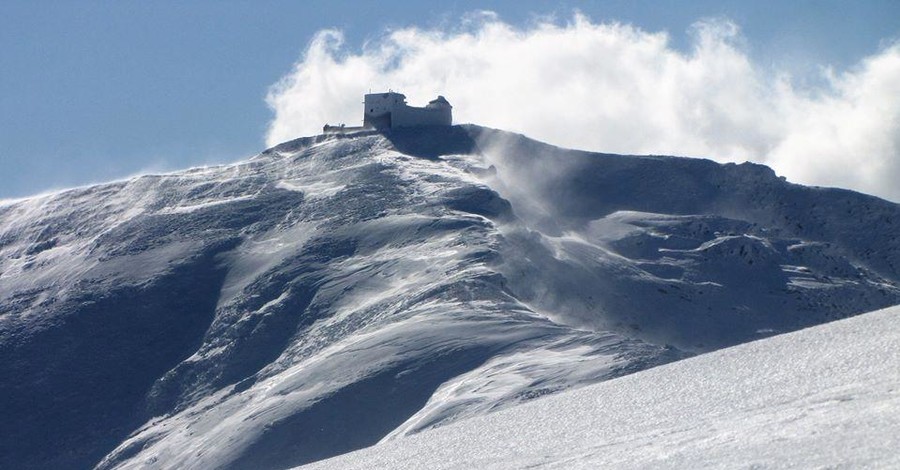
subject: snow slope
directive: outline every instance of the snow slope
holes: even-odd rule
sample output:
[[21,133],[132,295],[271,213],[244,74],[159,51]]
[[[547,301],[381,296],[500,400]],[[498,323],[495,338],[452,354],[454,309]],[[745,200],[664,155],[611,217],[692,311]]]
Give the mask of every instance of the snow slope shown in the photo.
[[398,468],[446,469],[459,468],[900,468],[900,307],[893,307],[857,317],[728,348],[554,396],[409,437],[387,441],[373,447],[304,467],[353,469]]
[[287,468],[508,407],[566,389],[607,380],[691,355],[900,303],[900,244],[893,225],[900,222],[899,205],[855,192],[790,185],[760,165],[720,165],[701,159],[605,155],[559,149],[514,134],[473,126],[305,138],[279,145],[246,162],[133,179],[0,203],[0,459],[0,468],[170,468]]

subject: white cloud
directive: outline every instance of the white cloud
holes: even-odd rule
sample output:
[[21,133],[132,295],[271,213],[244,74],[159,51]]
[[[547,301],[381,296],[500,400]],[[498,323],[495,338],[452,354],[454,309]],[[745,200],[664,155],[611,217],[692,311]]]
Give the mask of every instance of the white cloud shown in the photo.
[[848,187],[900,201],[900,64],[900,44],[890,45],[846,72],[825,70],[825,85],[814,89],[797,88],[786,74],[756,64],[747,56],[737,25],[725,20],[700,21],[692,29],[692,47],[688,53],[673,48],[666,33],[654,33],[618,23],[599,24],[577,14],[567,25],[544,21],[519,30],[487,12],[465,18],[460,30],[449,32],[411,28],[394,30],[355,53],[344,48],[342,34],[334,29],[318,32],[295,69],[271,89],[267,100],[275,113],[266,141],[270,144],[320,132],[324,122],[355,124],[361,121],[361,100],[363,93],[391,88],[405,93],[411,105],[421,105],[441,93],[454,105],[454,120],[511,130],[561,146],[617,153],[646,153],[702,156],[721,161],[755,161],[768,164],[794,182]]

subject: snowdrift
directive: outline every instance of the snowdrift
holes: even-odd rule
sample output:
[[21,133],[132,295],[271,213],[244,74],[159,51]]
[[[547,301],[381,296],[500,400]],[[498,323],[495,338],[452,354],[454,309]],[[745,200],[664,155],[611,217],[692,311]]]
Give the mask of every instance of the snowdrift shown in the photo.
[[900,307],[893,307],[850,319],[728,348],[547,398],[410,437],[388,441],[376,446],[305,467],[355,469],[396,468],[422,469],[487,468],[897,468],[900,464],[900,389]]

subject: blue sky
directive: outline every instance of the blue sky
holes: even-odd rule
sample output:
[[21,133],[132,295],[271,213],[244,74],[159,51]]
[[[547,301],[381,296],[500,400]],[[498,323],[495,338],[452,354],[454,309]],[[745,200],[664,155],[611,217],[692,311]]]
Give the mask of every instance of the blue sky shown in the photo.
[[430,31],[453,30],[468,12],[491,9],[508,26],[526,29],[539,18],[555,15],[557,23],[569,21],[576,9],[596,24],[618,21],[650,33],[668,31],[671,50],[686,52],[697,45],[689,32],[692,24],[704,18],[728,19],[741,29],[737,47],[760,69],[791,73],[795,82],[818,83],[823,65],[839,71],[854,68],[863,57],[875,54],[900,36],[900,2],[761,1],[757,2],[700,1],[494,2],[447,1],[436,4],[414,1],[353,2],[336,0],[325,2],[248,1],[132,2],[6,1],[0,3],[0,198],[19,197],[54,189],[119,178],[140,172],[173,170],[200,164],[233,161],[263,150],[274,114],[264,100],[271,86],[290,73],[318,31],[334,27],[345,34],[340,54],[357,54],[365,41],[380,41],[386,31],[414,27]]

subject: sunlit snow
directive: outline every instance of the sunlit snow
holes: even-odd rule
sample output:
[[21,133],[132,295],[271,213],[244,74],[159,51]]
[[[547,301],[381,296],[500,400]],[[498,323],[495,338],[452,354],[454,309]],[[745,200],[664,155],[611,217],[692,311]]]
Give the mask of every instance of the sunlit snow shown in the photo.
[[529,468],[900,468],[900,338],[900,306],[869,314],[710,353],[469,420],[410,437],[388,440],[374,447],[305,467],[355,469],[398,468],[420,469]]

